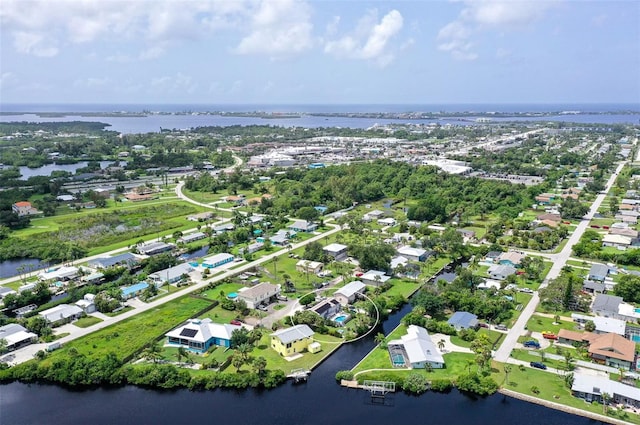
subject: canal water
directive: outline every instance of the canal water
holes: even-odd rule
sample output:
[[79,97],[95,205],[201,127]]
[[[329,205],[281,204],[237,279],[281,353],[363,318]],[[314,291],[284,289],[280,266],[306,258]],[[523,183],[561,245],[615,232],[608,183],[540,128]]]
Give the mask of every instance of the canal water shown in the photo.
[[[337,371],[351,368],[374,347],[373,332],[371,336],[341,347],[311,374],[307,383],[295,385],[289,382],[273,390],[223,390],[192,392],[187,390],[161,391],[128,386],[123,387],[74,390],[52,385],[12,383],[0,387],[0,424],[90,424],[94,425],[187,424],[318,424],[374,424],[485,425],[506,424],[529,425],[592,425],[596,422],[497,394],[489,397],[478,397],[466,395],[454,390],[448,394],[430,393],[415,397],[400,393],[389,395],[383,403],[373,403],[367,392],[339,387],[334,378]],[[412,307],[406,305],[382,324],[382,332],[389,333]]]

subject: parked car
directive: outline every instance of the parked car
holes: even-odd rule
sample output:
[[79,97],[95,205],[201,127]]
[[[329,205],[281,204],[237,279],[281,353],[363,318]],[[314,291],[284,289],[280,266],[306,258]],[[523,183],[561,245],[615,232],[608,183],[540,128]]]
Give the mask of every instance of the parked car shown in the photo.
[[235,319],[230,321],[230,324],[238,326],[241,326],[242,324],[242,322],[238,320]]
[[546,331],[548,332],[542,332],[542,334],[543,338],[547,339],[556,340],[558,339],[558,336],[556,334]]
[[530,365],[531,367],[545,370],[547,369],[547,366],[544,364],[540,362],[530,362]]
[[268,311],[268,308],[266,306],[262,305],[258,305],[257,308],[259,310],[264,311]]
[[489,328],[489,325],[485,323],[481,323],[483,322],[479,323],[478,322],[478,326],[484,328]]
[[535,348],[540,348],[540,344],[538,341],[534,340],[527,340],[529,341],[525,341],[523,344],[524,347]]
[[497,324],[499,325],[495,325],[495,329],[499,330],[506,331],[508,330],[507,326],[503,324]]

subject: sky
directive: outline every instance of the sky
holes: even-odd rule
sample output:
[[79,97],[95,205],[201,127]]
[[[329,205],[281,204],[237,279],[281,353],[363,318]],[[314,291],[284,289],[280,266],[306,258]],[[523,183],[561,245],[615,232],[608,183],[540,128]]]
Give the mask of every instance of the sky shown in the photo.
[[0,104],[21,103],[240,104],[339,104],[530,103],[640,103],[640,1],[525,0],[395,0],[389,1],[319,0],[0,0]]

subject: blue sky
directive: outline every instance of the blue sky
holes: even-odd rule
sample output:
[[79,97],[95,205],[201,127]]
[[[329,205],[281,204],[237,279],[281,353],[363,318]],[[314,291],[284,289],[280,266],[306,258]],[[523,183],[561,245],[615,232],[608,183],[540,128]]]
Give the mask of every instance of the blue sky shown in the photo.
[[0,103],[208,103],[267,103],[271,104],[338,103],[425,104],[446,103],[640,103],[640,1],[616,1],[540,0],[368,1],[226,0],[41,0],[0,0]]

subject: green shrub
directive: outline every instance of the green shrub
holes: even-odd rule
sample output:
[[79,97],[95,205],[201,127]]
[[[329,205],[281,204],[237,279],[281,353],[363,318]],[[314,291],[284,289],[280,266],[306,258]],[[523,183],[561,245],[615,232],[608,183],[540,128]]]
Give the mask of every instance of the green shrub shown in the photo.
[[402,387],[405,391],[411,393],[420,394],[427,391],[428,387],[428,382],[426,377],[422,374],[416,373],[412,373],[407,376],[403,382]]
[[349,380],[347,381],[353,380],[354,376],[353,372],[349,370],[341,370],[343,371],[338,371],[335,376],[335,379],[338,381],[345,380]]
[[435,379],[431,381],[431,385],[430,386],[431,390],[439,392],[447,392],[451,390],[453,386],[453,384],[451,380],[447,379]]

